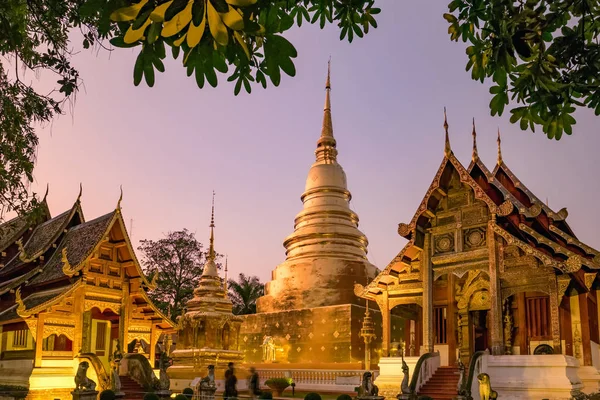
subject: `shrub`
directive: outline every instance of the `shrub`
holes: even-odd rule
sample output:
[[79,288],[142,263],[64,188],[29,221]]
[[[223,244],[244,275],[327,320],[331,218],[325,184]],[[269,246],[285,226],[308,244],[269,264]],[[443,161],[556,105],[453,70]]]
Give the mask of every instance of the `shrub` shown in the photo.
[[144,396],[143,400],[160,400],[160,399],[156,394],[152,393],[148,393]]
[[272,400],[273,398],[272,392],[268,391],[262,391],[259,396],[258,398],[262,400]]
[[322,400],[320,395],[316,393],[310,392],[312,393],[308,393],[304,398],[304,400]]
[[188,400],[188,397],[186,395],[180,394],[176,396],[174,400]]
[[188,399],[191,399],[193,397],[194,393],[193,389],[188,387],[183,390],[183,395],[187,396]]
[[343,394],[339,396],[338,395],[337,400],[353,400],[352,397],[347,394]]
[[101,392],[100,395],[99,399],[102,400],[113,400],[116,398],[115,393],[111,390],[105,390]]
[[275,391],[276,392],[282,392],[294,382],[291,378],[272,378],[265,381],[265,385],[269,387]]

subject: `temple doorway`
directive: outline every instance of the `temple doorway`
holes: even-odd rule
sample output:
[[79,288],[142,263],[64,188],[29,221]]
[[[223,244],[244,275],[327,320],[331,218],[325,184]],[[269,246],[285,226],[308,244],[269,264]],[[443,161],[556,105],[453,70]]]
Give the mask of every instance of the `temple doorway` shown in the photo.
[[481,351],[485,351],[488,347],[489,340],[488,323],[488,310],[479,310],[475,311],[471,311],[470,315],[472,323],[473,347],[473,352]]

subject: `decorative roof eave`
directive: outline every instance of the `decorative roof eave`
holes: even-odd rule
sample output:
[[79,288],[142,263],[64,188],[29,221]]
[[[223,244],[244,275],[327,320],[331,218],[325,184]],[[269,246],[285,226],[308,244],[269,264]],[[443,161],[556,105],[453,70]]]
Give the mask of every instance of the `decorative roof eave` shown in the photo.
[[565,221],[568,215],[567,209],[563,208],[557,212],[554,211],[543,202],[528,189],[516,176],[507,166],[503,160],[501,163],[497,164],[492,174],[493,176],[497,176],[498,171],[501,169],[512,181],[515,187],[519,189],[525,193],[528,197],[533,205],[539,204],[546,213],[548,217],[555,221]]
[[491,213],[496,214],[505,215],[506,209],[501,209],[483,190],[470,175],[469,173],[455,156],[452,151],[445,153],[445,154],[440,166],[431,184],[413,218],[409,224],[399,223],[398,233],[403,237],[408,238],[409,234],[415,231],[419,217],[428,209],[427,204],[431,196],[440,186],[440,179],[447,164],[450,163],[458,173],[460,178],[461,183],[469,185],[473,191],[476,199],[480,200],[486,203]]
[[[34,261],[45,253],[60,236],[77,212],[80,216],[82,222],[84,222],[84,218],[80,203],[80,199],[78,198],[71,208],[68,215],[60,226],[58,226],[55,232],[40,249],[39,251],[31,255],[25,253],[25,249],[27,242],[24,246],[21,240],[17,241],[17,245],[19,246],[19,253],[14,257],[18,257],[24,263],[29,263]],[[36,232],[34,231],[29,240],[30,240],[34,237]]]
[[483,163],[478,157],[476,160],[472,161],[467,169],[470,175],[475,166],[478,166],[485,175],[487,179],[488,183],[492,185],[500,191],[504,197],[504,199],[510,201],[514,206],[518,213],[528,218],[536,218],[541,213],[543,204],[538,202],[533,203],[531,207],[527,207],[510,192],[495,176]]
[[150,308],[155,312],[156,312],[159,317],[163,319],[164,322],[168,324],[171,328],[175,328],[176,324],[168,317],[161,312],[155,305],[153,301],[148,297],[147,293],[143,290],[140,291],[135,293],[135,295],[138,295],[144,299]]
[[34,268],[34,269],[23,275],[15,278],[6,283],[5,287],[0,288],[0,296],[1,296],[27,281],[35,275],[43,271],[43,268]]
[[511,234],[498,225],[496,224],[491,224],[493,231],[504,239],[509,244],[514,244],[526,253],[535,257],[542,262],[545,266],[553,268],[561,272],[566,273],[574,272],[563,263],[538,250],[534,247],[522,241]]
[[[130,254],[136,270],[141,278],[142,282],[148,289],[152,290],[156,289],[157,285],[156,279],[157,275],[155,274],[154,278],[150,282],[143,272],[132,245],[130,238],[126,229],[121,210],[120,206],[118,206],[115,213],[115,217],[119,223],[122,231],[127,248]],[[113,223],[109,224],[109,227],[112,227]],[[110,228],[107,230],[110,231]]]
[[553,225],[549,225],[549,230],[563,238],[567,243],[578,247],[588,254],[594,257],[594,262],[600,263],[600,252],[582,242],[576,238],[572,236],[558,228]]
[[370,282],[366,286],[358,283],[354,283],[354,294],[358,297],[371,300],[375,300],[375,295],[370,295],[370,290],[373,289],[382,290],[378,285],[382,278],[389,275],[392,268],[396,263],[403,259],[403,257],[407,250],[414,245],[414,240],[410,239],[406,244],[403,249],[399,252],[397,256],[393,258],[391,262]]
[[538,244],[542,244],[552,249],[556,253],[562,254],[569,259],[565,262],[569,265],[583,264],[587,265],[590,269],[600,269],[600,265],[594,260],[590,260],[582,257],[575,253],[569,250],[557,243],[545,237],[537,232],[533,229],[524,224],[519,224],[519,229],[523,231],[533,238]]
[[[17,309],[17,314],[24,319],[30,316],[38,313],[57,303],[62,299],[70,294],[82,284],[82,280],[78,280],[65,290],[65,287],[42,292],[37,292],[29,296],[24,301],[21,297],[20,292],[20,286],[15,293]],[[43,295],[53,293],[54,291],[58,294],[51,299],[30,309],[26,309],[24,302],[27,299]]]

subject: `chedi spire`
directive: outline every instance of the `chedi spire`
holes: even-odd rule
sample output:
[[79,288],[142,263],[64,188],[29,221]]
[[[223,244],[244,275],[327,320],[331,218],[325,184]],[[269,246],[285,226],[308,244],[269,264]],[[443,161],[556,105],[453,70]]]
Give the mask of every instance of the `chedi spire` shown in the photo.
[[331,103],[330,94],[331,90],[330,67],[330,60],[328,63],[328,70],[326,82],[326,94],[322,127],[321,131],[321,135],[317,143],[317,148],[315,152],[317,161],[323,161],[327,163],[337,162],[337,156],[336,141],[333,135],[333,129],[331,111]]

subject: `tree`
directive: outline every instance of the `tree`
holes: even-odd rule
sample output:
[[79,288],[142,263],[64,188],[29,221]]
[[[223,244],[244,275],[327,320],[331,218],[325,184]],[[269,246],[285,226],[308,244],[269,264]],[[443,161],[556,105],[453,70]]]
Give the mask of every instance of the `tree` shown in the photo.
[[491,81],[495,84],[489,89],[492,96],[490,107],[492,115],[502,115],[506,105],[512,105],[510,122],[519,122],[521,129],[535,131],[535,125],[540,126],[548,138],[559,140],[563,133],[570,135],[576,122],[572,114],[579,108],[592,108],[596,115],[600,115],[600,6],[596,0],[558,0],[550,1],[528,0],[454,0],[449,3],[449,12],[443,16],[450,24],[448,31],[452,40],[470,43],[466,50],[468,61],[466,69],[471,71],[471,78],[482,82]]
[[237,315],[253,314],[256,313],[256,300],[264,294],[264,284],[262,284],[257,276],[247,276],[242,273],[240,273],[237,281],[230,279],[228,282],[228,291],[233,303],[233,313]]
[[[296,75],[293,60],[297,55],[295,47],[281,35],[295,25],[301,26],[303,21],[318,22],[321,28],[335,21],[341,30],[340,39],[346,38],[351,42],[355,36],[361,37],[377,24],[374,17],[381,10],[373,7],[373,0],[70,0],[1,0],[0,5],[0,53],[5,59],[0,65],[0,220],[6,212],[16,211],[22,213],[36,206],[35,195],[29,195],[28,186],[32,179],[38,139],[33,128],[34,123],[48,123],[58,114],[63,113],[66,104],[73,101],[81,83],[79,73],[71,64],[72,54],[69,34],[76,29],[81,31],[82,44],[85,49],[112,44],[117,47],[141,47],[133,70],[134,82],[137,86],[143,78],[150,87],[154,85],[156,71],[163,72],[167,46],[174,58],[180,57],[188,75],[194,74],[197,85],[202,88],[207,81],[213,87],[217,85],[217,73],[229,73],[228,81],[235,81],[234,94],[238,94],[243,86],[247,92],[251,92],[251,81],[267,88],[267,76],[276,87],[280,84],[281,71],[290,76]],[[57,84],[50,93],[42,93],[22,79],[27,72],[48,72],[57,75]]]
[[[182,314],[184,308],[188,300],[192,298],[194,289],[197,285],[202,272],[208,253],[203,250],[203,245],[195,239],[195,235],[184,228],[183,230],[167,233],[164,238],[157,241],[149,240],[142,240],[138,248],[143,254],[142,266],[145,273],[152,278],[157,274],[157,288],[149,293],[150,297],[160,310],[173,319]],[[217,259],[222,256],[217,255]],[[220,268],[220,264],[216,265]]]

